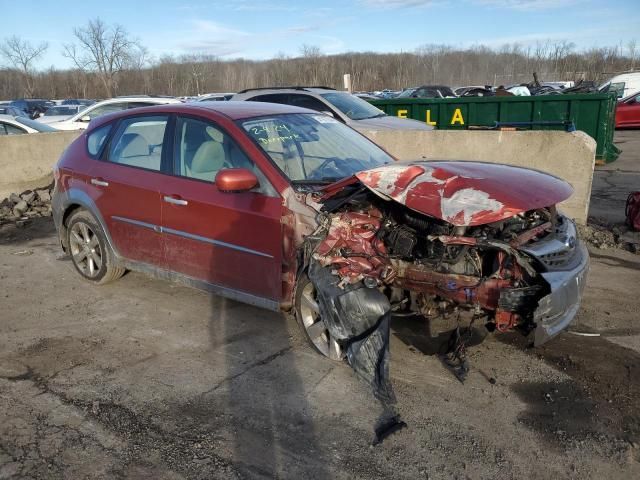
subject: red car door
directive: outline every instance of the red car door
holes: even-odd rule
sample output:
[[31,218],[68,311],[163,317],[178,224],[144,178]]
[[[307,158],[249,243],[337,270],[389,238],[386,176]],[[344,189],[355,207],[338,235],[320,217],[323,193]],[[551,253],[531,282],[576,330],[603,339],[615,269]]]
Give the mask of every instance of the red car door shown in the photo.
[[158,266],[162,264],[164,255],[160,229],[161,210],[159,184],[168,176],[161,173],[162,149],[168,119],[167,115],[146,115],[128,118],[120,122],[106,150],[102,161],[95,161],[90,171],[89,188],[93,199],[101,212],[117,252],[126,259],[148,263]]
[[[178,116],[175,123],[174,146],[174,176],[164,182],[161,194],[163,241],[167,268],[193,278],[206,281],[218,287],[279,302],[281,295],[282,231],[281,220],[282,200],[260,171],[233,139],[217,123],[201,118]],[[223,168],[248,168],[255,172],[260,181],[260,186],[251,191],[231,193],[219,191],[214,183],[216,174]]]

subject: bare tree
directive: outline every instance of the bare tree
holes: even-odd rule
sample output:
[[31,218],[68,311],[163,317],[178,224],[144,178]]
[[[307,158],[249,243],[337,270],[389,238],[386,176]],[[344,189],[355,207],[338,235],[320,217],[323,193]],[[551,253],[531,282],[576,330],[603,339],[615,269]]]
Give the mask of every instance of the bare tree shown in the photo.
[[635,69],[635,65],[637,53],[637,43],[635,38],[634,38],[627,43],[627,47],[628,55],[630,58],[630,70],[634,70]]
[[116,93],[119,74],[124,71],[140,63],[140,59],[144,59],[146,51],[138,41],[130,37],[126,30],[120,25],[107,26],[99,17],[89,21],[87,26],[74,29],[74,35],[78,43],[65,45],[63,55],[71,59],[79,70],[87,72],[95,72],[102,85],[106,96],[111,98]]
[[33,97],[34,81],[34,72],[33,65],[44,53],[48,47],[47,43],[43,42],[36,46],[25,40],[23,40],[19,37],[14,35],[6,39],[0,47],[0,55],[14,68],[20,71],[24,81],[24,97]]

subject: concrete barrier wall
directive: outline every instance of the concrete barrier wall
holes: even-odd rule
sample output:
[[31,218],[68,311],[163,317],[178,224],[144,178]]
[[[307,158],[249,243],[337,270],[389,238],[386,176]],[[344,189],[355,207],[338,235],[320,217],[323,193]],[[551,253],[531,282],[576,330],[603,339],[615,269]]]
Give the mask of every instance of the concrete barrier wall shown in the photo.
[[426,159],[431,160],[475,160],[520,166],[539,170],[552,174],[569,182],[574,187],[574,195],[560,205],[563,212],[582,224],[586,223],[589,205],[595,160],[596,141],[583,132],[539,131],[471,131],[435,130],[422,132],[410,131],[367,131],[363,133],[400,160]]
[[61,131],[61,132],[0,136],[0,200],[4,198],[13,192],[19,193],[27,189],[44,186],[53,180],[52,169],[64,150],[82,131]]
[[[572,197],[560,205],[564,212],[580,223],[586,223],[592,183],[596,144],[592,138],[582,132],[534,131],[521,132],[503,131],[469,131],[435,130],[422,132],[410,131],[369,131],[364,133],[400,160],[422,159],[433,160],[476,160],[514,165],[537,169],[550,173],[566,180],[573,186],[575,191]],[[11,193],[46,185],[52,180],[52,169],[63,151],[82,131],[72,131],[0,137],[0,200]]]

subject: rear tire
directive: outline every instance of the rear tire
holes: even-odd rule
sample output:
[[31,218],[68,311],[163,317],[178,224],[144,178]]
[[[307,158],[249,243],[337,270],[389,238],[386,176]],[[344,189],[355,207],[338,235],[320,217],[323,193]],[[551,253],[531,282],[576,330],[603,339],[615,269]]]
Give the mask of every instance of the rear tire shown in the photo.
[[296,320],[304,334],[306,339],[314,350],[324,356],[336,361],[341,361],[344,357],[344,353],[341,347],[336,340],[332,338],[321,316],[319,305],[318,306],[315,287],[304,272],[298,279],[296,289],[294,307]]
[[86,210],[79,210],[71,214],[67,224],[67,242],[73,265],[83,279],[93,284],[100,285],[108,283],[121,277],[126,272],[124,268],[114,266],[114,255],[109,247],[106,236],[98,221]]

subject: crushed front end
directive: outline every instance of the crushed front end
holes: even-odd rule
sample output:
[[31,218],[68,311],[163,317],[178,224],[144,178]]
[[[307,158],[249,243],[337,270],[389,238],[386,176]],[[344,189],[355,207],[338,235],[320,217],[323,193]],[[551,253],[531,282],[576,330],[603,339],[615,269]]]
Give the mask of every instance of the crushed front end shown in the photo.
[[[461,368],[455,373],[462,381],[466,372],[466,360],[458,353],[465,350],[459,327],[462,317],[469,319],[469,326],[482,324],[490,331],[505,332],[515,330],[533,337],[537,346],[566,329],[578,311],[589,265],[588,252],[578,238],[574,222],[557,212],[556,204],[570,196],[571,187],[560,179],[529,170],[470,162],[417,162],[412,164],[395,164],[364,172],[311,195],[319,208],[316,230],[305,238],[302,262],[315,286],[321,313],[330,336],[337,340],[353,368],[374,387],[374,392],[387,408],[387,417],[396,418],[392,406],[394,398],[388,377],[388,346],[390,319],[394,313],[426,319],[451,318],[458,322],[448,343]],[[514,179],[527,175],[524,185],[514,185]]]
[[476,319],[483,318],[488,329],[502,332],[517,329],[527,335],[534,330],[535,345],[540,345],[567,327],[579,309],[589,263],[587,250],[579,239],[573,221],[557,212],[556,205],[570,196],[572,189],[566,182],[544,173],[516,167],[475,162],[413,162],[394,164],[363,172],[326,190],[318,199],[322,206],[318,219],[319,227],[307,240],[307,262],[317,262],[338,277],[340,286],[359,284],[385,292],[394,310],[408,311],[428,317],[466,310]]

